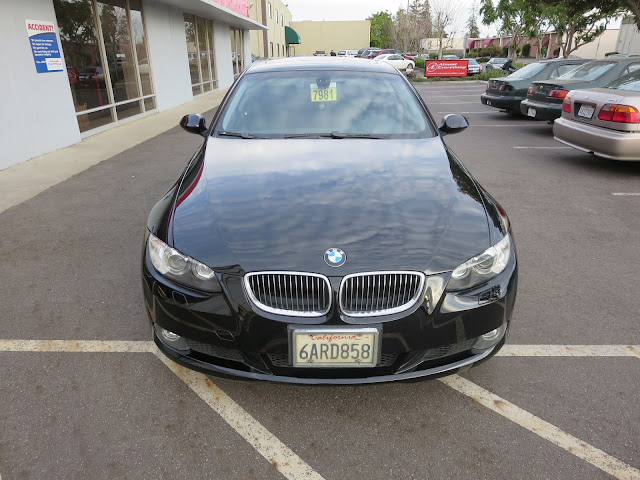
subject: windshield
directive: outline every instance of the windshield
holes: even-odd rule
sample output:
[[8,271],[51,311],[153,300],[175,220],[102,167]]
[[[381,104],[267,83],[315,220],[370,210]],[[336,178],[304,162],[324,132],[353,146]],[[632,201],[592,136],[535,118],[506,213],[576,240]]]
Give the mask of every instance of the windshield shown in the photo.
[[521,78],[525,79],[533,77],[545,68],[546,64],[539,62],[535,62],[537,63],[532,63],[525,66],[519,69],[507,77],[516,78]]
[[506,63],[507,59],[505,58],[492,58],[494,59],[490,59],[489,63],[498,64],[502,64]]
[[558,77],[558,80],[576,80],[589,81],[594,80],[604,74],[616,65],[618,63],[612,62],[599,62],[595,61],[584,64],[577,68]]
[[640,70],[635,70],[635,71],[621,77],[605,85],[605,88],[618,89],[623,90],[640,92]]
[[474,59],[468,59],[468,63],[472,65],[479,65],[477,61]]
[[396,74],[321,70],[309,71],[293,70],[285,72],[263,72],[246,74],[240,80],[218,122],[215,130],[217,135],[241,138],[280,138],[288,136],[330,136],[341,139],[344,135],[383,136],[387,138],[421,138],[435,136],[422,106],[402,76]]

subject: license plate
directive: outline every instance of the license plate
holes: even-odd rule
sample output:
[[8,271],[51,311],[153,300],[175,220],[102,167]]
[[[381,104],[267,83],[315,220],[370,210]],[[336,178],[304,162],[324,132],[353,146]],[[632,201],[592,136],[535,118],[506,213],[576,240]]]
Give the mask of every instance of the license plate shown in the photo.
[[315,84],[311,84],[311,102],[318,102],[337,101],[337,89],[336,84],[337,83],[333,82],[329,84],[328,88],[320,88]]
[[535,118],[536,114],[536,109],[534,108],[528,108],[527,115]]
[[584,118],[591,119],[594,113],[595,109],[593,106],[587,105],[582,105],[579,110],[578,109],[577,115]]
[[342,329],[294,329],[292,333],[292,343],[293,363],[294,367],[346,367],[350,368],[369,367],[375,367],[378,361],[379,339],[379,329],[371,326],[366,328]]

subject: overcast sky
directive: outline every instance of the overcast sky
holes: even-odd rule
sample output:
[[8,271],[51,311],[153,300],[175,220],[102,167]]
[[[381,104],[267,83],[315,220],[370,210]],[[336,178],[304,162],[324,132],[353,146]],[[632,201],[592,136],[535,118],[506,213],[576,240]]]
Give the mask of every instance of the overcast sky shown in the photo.
[[[293,21],[312,20],[316,21],[363,20],[375,13],[385,11],[395,14],[399,8],[407,9],[407,0],[283,0],[292,14]],[[459,36],[464,36],[464,26],[468,19],[473,0],[454,0],[456,6],[459,10],[460,23],[457,29],[462,31]],[[490,28],[483,25],[478,21],[480,30],[482,35],[487,35],[495,33],[495,28]],[[439,0],[448,2],[452,0]]]
[[[313,20],[317,21],[364,20],[371,15],[380,11],[388,11],[394,15],[399,8],[407,8],[407,0],[284,0],[292,14],[293,21]],[[431,0],[432,4],[438,1],[451,2],[458,9],[460,21],[450,33],[460,37],[464,36],[466,32],[466,26],[473,0]],[[478,26],[480,30],[481,37],[496,35],[499,25],[484,26],[478,16]],[[619,28],[620,19],[609,23],[608,28]],[[476,0],[478,7],[481,0]]]

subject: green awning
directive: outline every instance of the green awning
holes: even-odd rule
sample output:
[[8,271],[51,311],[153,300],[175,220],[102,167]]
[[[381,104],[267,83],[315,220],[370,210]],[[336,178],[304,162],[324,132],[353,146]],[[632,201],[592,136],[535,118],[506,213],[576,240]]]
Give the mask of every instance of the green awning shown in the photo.
[[288,26],[285,26],[285,40],[286,44],[301,44],[301,39],[299,35],[295,30]]

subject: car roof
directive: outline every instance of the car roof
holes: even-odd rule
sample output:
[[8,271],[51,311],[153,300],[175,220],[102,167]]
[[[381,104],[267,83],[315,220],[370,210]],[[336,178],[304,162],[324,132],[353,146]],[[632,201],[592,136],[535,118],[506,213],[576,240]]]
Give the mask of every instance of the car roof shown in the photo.
[[[594,60],[592,59],[579,59],[573,58],[575,59],[557,58],[554,58],[550,59],[545,59],[537,61],[540,63],[550,63],[569,62],[589,62]],[[532,63],[536,63],[537,62],[532,62]]]
[[392,73],[397,73],[396,69],[386,62],[372,61],[366,61],[361,59],[345,57],[335,58],[313,57],[290,57],[286,58],[272,59],[251,64],[247,70],[247,73],[252,73],[274,71],[309,70],[345,70],[371,72]]

